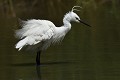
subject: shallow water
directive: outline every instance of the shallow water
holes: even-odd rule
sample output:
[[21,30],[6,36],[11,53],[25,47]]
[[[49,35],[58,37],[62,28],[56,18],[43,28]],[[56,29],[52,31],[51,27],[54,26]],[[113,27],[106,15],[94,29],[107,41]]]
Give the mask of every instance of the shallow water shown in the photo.
[[[98,1],[92,0],[83,0],[85,1],[79,0],[74,0],[74,2],[71,0],[67,1],[57,0],[53,2],[49,1],[46,3],[42,0],[34,3],[31,7],[32,1],[28,2],[23,0],[19,1],[13,1],[13,10],[6,5],[6,6],[1,6],[3,2],[1,0],[0,7],[1,12],[0,15],[0,25],[1,29],[0,30],[0,38],[1,36],[0,43],[0,80],[119,80],[120,78],[120,43],[120,22],[119,24],[120,18],[120,1],[118,0],[102,0]],[[53,22],[58,26],[62,25],[62,21],[63,15],[67,12],[71,10],[71,8],[75,5],[79,5],[83,6],[80,12],[76,12],[81,18],[82,19],[91,25],[93,27],[88,27],[80,23],[72,23],[72,30],[67,34],[65,38],[60,45],[51,46],[48,50],[42,53],[41,56],[41,65],[42,66],[36,67],[35,62],[36,53],[32,53],[21,51],[17,51],[14,47],[18,40],[14,37],[14,30],[15,30],[19,28],[18,20],[17,22],[18,17],[25,20],[28,19],[34,18],[38,19],[38,18],[51,20]],[[5,11],[3,10],[4,8],[5,7]]]

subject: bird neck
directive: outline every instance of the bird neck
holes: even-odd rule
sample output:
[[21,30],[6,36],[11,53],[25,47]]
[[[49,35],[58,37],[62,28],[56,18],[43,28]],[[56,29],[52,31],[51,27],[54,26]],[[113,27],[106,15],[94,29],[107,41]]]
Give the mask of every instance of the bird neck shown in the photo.
[[65,25],[62,26],[66,27],[71,28],[71,25],[70,20],[65,17],[63,20],[63,24]]
[[71,15],[70,17],[71,13],[72,12],[69,12],[65,14],[63,19],[63,23],[64,25],[63,26],[70,28],[71,28],[71,22],[70,24],[71,20]]

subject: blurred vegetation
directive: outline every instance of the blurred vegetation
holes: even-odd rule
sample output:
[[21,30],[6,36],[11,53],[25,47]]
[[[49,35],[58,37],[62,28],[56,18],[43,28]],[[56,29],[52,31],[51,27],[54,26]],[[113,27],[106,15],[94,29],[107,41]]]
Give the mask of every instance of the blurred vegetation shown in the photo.
[[[44,18],[48,19],[52,18],[53,20],[57,19],[59,14],[65,14],[66,12],[67,11],[71,9],[67,9],[71,6],[72,8],[76,2],[77,1],[67,0],[46,0],[48,1],[44,0],[18,0],[20,1],[16,0],[1,0],[0,3],[0,11],[1,11],[0,15],[4,16],[5,17],[17,17],[25,19],[36,18]],[[69,3],[69,4],[66,3],[70,2]],[[53,16],[55,17],[52,17]]]
[[[34,18],[39,19],[37,18],[43,19],[47,19],[52,21],[56,23],[58,23],[59,22],[61,24],[63,23],[58,21],[63,20],[61,19],[63,18],[62,14],[63,15],[75,5],[79,5],[83,7],[82,12],[81,10],[81,14],[86,14],[86,17],[89,17],[92,19],[89,14],[89,13],[91,14],[91,12],[97,12],[98,10],[98,14],[100,10],[98,9],[105,10],[107,10],[107,12],[114,14],[115,17],[118,18],[119,18],[119,15],[120,11],[118,14],[118,12],[120,8],[118,8],[119,6],[120,1],[118,0],[82,0],[84,1],[80,0],[46,0],[48,1],[44,0],[0,0],[0,16],[1,14],[0,18],[1,17],[5,18],[3,17],[9,18],[14,17],[24,19],[30,19]],[[103,6],[105,6],[110,8],[102,9],[105,7]],[[94,13],[92,16],[95,15]],[[60,15],[59,17],[57,16]],[[56,24],[58,25],[60,24]]]
[[[64,15],[66,12],[67,11],[71,9],[74,5],[79,5],[83,7],[83,11],[85,7],[86,8],[90,8],[86,10],[88,10],[88,12],[90,12],[93,10],[96,11],[103,6],[103,7],[106,6],[110,7],[105,9],[110,9],[109,11],[110,13],[114,13],[118,19],[117,15],[118,17],[117,11],[119,10],[117,10],[119,6],[120,1],[118,0],[46,0],[48,1],[44,0],[0,0],[0,15],[1,15],[0,17],[18,17],[27,19],[32,18],[43,18],[50,19],[52,18],[54,20],[58,18],[58,15]],[[53,16],[55,17],[52,17]]]

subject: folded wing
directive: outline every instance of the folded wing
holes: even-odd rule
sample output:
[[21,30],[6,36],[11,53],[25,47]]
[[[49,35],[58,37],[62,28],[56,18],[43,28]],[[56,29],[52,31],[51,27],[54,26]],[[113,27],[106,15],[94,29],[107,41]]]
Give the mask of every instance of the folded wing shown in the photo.
[[23,21],[22,28],[23,29],[16,30],[16,37],[21,39],[23,40],[20,40],[16,45],[16,49],[17,47],[20,51],[21,50],[23,46],[28,45],[34,45],[40,43],[42,41],[48,40],[49,39],[54,35],[55,31],[55,26],[52,22],[45,20],[38,20],[32,19],[34,20]]

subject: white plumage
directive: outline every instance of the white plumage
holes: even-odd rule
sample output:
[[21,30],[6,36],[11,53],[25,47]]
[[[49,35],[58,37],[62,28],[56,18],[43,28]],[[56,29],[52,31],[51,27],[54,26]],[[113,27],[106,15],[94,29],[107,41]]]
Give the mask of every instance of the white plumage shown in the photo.
[[[31,49],[33,48],[33,47],[29,47],[35,45],[37,46],[36,47],[34,46],[35,51],[36,49],[41,50],[43,50],[50,46],[51,43],[55,43],[60,41],[65,35],[67,31],[67,27],[56,27],[51,21],[45,20],[39,20],[31,19],[33,20],[24,21],[23,24],[22,29],[16,31],[16,37],[17,37],[23,40],[20,40],[16,45],[16,49],[17,47],[20,51],[21,50],[23,46],[28,45],[29,45],[28,48]],[[39,44],[39,45],[40,46],[36,45],[37,44]],[[40,44],[38,43],[42,43]]]
[[59,27],[57,27],[50,21],[46,20],[42,20],[38,19],[39,20],[34,19],[26,21],[22,21],[22,29],[16,30],[16,37],[20,39],[22,39],[16,44],[15,48],[19,50],[19,51],[24,47],[25,47],[29,50],[36,51],[37,53],[36,60],[38,66],[40,63],[40,55],[41,51],[45,50],[46,49],[52,44],[57,43],[55,42],[60,42],[64,37],[66,34],[71,28],[71,23],[70,23],[71,21],[80,22],[86,25],[91,26],[87,24],[82,21],[81,20],[77,14],[72,11],[77,10],[73,8],[77,7],[79,6],[74,6],[70,12],[66,13],[66,14],[63,19],[63,26]]
[[16,48],[19,48],[19,51],[23,46],[28,45],[35,45],[39,43],[40,42],[45,41],[51,38],[55,32],[55,26],[52,22],[45,20],[39,20],[31,19],[33,20],[24,21],[22,27],[22,29],[16,31],[16,37],[21,38],[19,39],[23,39],[16,44]]
[[21,39],[16,45],[16,47],[15,45],[16,49],[20,50],[25,46],[28,48],[26,49],[37,51],[41,51],[46,49],[53,43],[55,43],[61,41],[69,30],[71,29],[71,25],[70,22],[73,21],[77,22],[81,22],[89,26],[89,25],[80,20],[79,16],[75,13],[72,11],[77,10],[73,8],[77,6],[75,6],[71,9],[73,10],[67,13],[66,14],[63,19],[63,23],[64,25],[60,27],[56,27],[51,21],[46,20],[42,20],[38,19],[39,20],[34,19],[26,21],[22,21],[23,25],[22,23],[22,29],[16,30],[16,37]]

